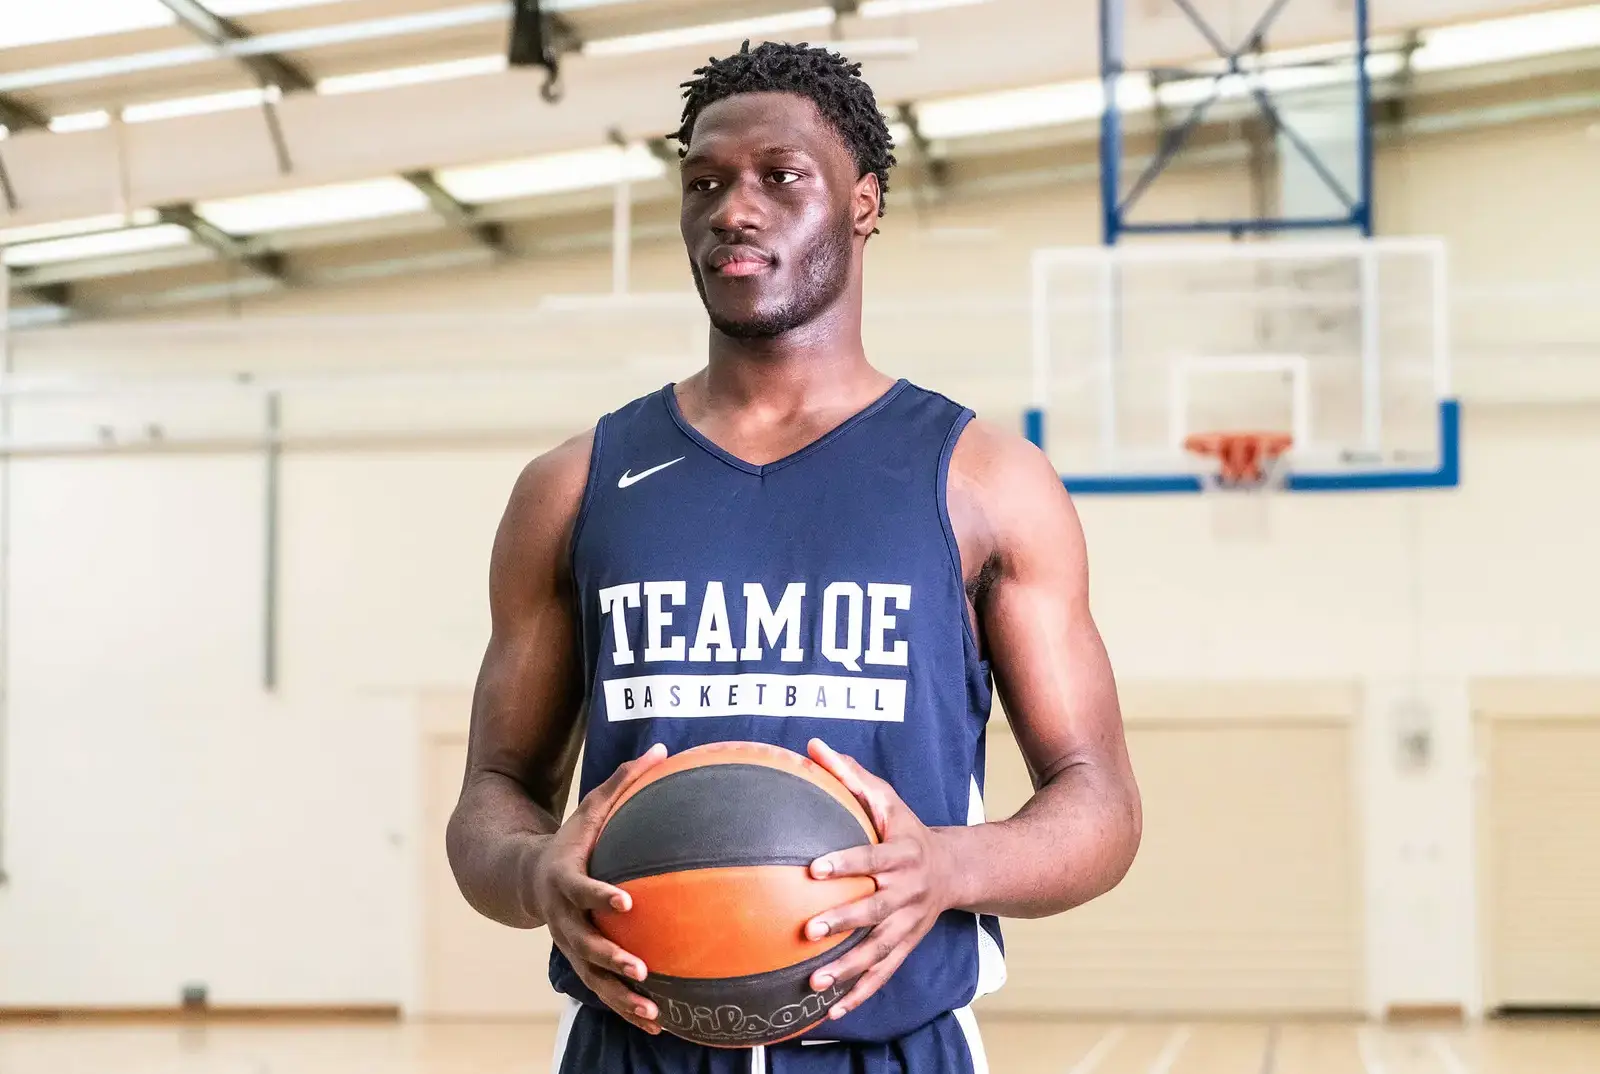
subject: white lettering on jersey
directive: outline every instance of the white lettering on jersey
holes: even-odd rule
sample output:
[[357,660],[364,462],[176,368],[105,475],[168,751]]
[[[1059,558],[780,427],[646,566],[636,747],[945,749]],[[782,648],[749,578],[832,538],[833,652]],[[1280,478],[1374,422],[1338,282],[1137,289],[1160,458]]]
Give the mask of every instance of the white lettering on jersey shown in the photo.
[[740,715],[845,719],[896,723],[904,721],[906,685],[904,680],[837,675],[740,673],[693,675],[661,674],[604,681],[608,721],[613,722],[662,717],[690,718]]
[[[823,596],[821,653],[828,659],[853,671],[861,671],[858,661],[862,651],[861,641],[862,629],[862,588],[857,582],[837,581],[826,586]],[[838,641],[839,602],[842,595],[848,602],[845,642],[841,645]]]
[[805,586],[803,582],[788,583],[776,612],[771,606],[761,583],[749,582],[743,586],[746,603],[746,641],[741,655],[744,660],[759,660],[762,656],[761,636],[764,632],[768,644],[776,644],[781,632],[785,640],[779,659],[788,662],[797,662],[803,660],[804,654],[799,642],[802,608]]
[[698,662],[708,662],[712,660],[712,647],[716,649],[715,659],[724,662],[735,662],[739,657],[739,652],[733,641],[722,581],[710,581],[707,585],[693,647],[689,649],[688,660]]
[[620,614],[619,603],[623,608],[638,607],[640,602],[640,585],[636,582],[602,588],[598,594],[602,615],[611,615],[615,644],[613,660],[616,665],[633,664],[634,658],[626,631],[625,615]]
[[[775,659],[792,664],[808,659],[802,636],[821,658],[853,675],[745,671],[731,668],[721,674],[640,674],[603,683],[609,720],[728,715],[806,716],[892,722],[904,721],[906,680],[865,676],[863,665],[908,668],[911,644],[907,637],[895,637],[912,605],[912,587],[906,584],[841,580],[829,582],[808,607],[806,582],[788,582],[775,608],[763,583],[737,583],[744,598],[743,609],[729,609],[724,581],[707,581],[701,594],[692,594],[686,581],[669,579],[622,583],[598,591],[600,614],[611,618],[614,666],[667,663],[732,664]],[[745,639],[742,649],[734,640],[741,628]],[[695,623],[692,646],[687,635],[690,622]]]
[[682,636],[673,637],[669,644],[662,645],[662,631],[672,623],[672,614],[662,607],[662,598],[669,598],[672,604],[683,605],[686,593],[685,581],[647,581],[643,585],[646,608],[646,645],[644,661],[683,660],[685,643]]
[[911,591],[910,585],[870,582],[867,588],[870,609],[869,616],[868,646],[864,658],[867,664],[907,667],[908,661],[907,643],[904,639],[896,640],[888,650],[884,648],[885,633],[896,626],[896,617],[886,613],[886,604],[891,601],[899,610],[906,610],[910,607]]

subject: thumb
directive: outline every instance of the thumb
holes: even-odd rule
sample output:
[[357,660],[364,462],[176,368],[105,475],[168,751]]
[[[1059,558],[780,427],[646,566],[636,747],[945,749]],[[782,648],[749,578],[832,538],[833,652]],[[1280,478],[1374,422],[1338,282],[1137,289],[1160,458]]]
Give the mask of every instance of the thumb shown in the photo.
[[609,810],[613,802],[632,785],[635,780],[653,766],[666,758],[668,752],[664,744],[656,743],[640,757],[622,764],[603,782],[593,789],[583,804],[590,806],[596,820]]
[[888,839],[891,811],[883,791],[887,785],[849,756],[835,751],[818,737],[809,742],[809,751],[814,759],[838,779],[866,810],[880,838]]

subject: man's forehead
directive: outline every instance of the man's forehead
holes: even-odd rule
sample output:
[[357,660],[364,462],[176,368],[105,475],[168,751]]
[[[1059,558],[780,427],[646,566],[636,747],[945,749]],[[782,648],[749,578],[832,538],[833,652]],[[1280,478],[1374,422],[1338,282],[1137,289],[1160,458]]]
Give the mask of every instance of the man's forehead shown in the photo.
[[842,139],[809,98],[793,93],[763,91],[733,95],[708,105],[696,119],[689,144],[689,157],[703,152],[754,151],[781,149],[820,154],[835,148],[844,148]]

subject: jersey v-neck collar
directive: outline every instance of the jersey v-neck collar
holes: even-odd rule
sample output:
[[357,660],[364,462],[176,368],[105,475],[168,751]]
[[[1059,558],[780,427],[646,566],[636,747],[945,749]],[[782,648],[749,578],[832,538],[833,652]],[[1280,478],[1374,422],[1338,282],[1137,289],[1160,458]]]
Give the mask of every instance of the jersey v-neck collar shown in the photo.
[[874,401],[816,439],[788,454],[766,464],[754,464],[730,453],[702,434],[683,416],[675,392],[675,384],[669,383],[661,391],[661,396],[670,416],[682,433],[703,450],[720,461],[734,468],[756,476],[762,476],[800,461],[838,439],[880,411],[909,386],[909,381],[901,377]]

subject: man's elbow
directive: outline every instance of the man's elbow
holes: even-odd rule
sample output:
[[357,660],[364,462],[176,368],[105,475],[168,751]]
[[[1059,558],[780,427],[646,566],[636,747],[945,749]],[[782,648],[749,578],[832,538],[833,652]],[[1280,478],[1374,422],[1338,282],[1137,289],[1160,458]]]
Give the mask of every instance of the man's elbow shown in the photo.
[[462,807],[459,803],[451,814],[446,824],[444,838],[446,858],[459,890],[469,903],[473,903],[471,877],[472,846],[474,842],[471,825],[467,821]]
[[1136,788],[1132,788],[1117,807],[1109,810],[1099,830],[1093,856],[1099,867],[1067,879],[1068,892],[1031,916],[1044,917],[1066,912],[1109,893],[1120,884],[1132,867],[1142,840],[1143,823],[1141,803]]
[[1105,890],[1110,891],[1123,880],[1132,866],[1142,841],[1143,827],[1142,804],[1138,788],[1130,781],[1126,792],[1124,806],[1117,814],[1118,820],[1113,826],[1114,834],[1111,840],[1113,867],[1110,871],[1110,878]]

